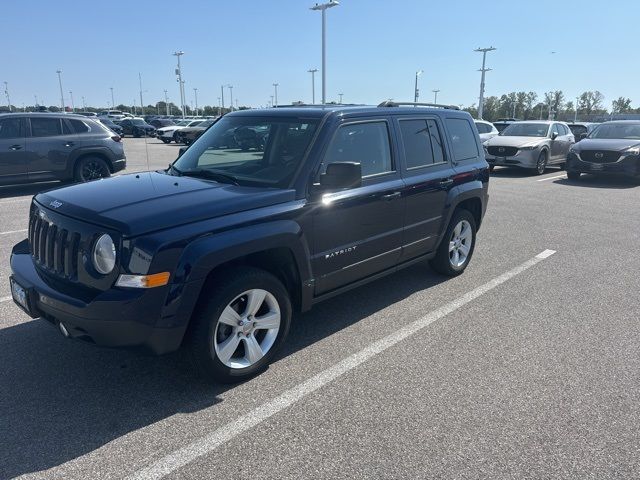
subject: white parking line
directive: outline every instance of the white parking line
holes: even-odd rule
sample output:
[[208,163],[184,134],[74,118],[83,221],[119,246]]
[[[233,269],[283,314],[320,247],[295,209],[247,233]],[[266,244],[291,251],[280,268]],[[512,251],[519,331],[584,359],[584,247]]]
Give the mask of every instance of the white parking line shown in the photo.
[[30,196],[27,197],[15,198],[0,200],[0,205],[10,203],[18,202],[28,200],[26,201],[31,201],[32,197]]
[[6,235],[16,233],[22,233],[27,232],[27,229],[23,229],[19,230],[15,230],[11,231],[0,232],[0,235]]
[[539,182],[555,179],[562,178],[566,178],[566,174],[563,173],[563,174],[550,177],[548,177],[541,179],[536,180]]
[[12,297],[10,296],[6,296],[4,297],[0,297],[0,303],[12,300]]
[[545,250],[517,267],[495,278],[434,311],[418,319],[401,329],[373,343],[309,379],[286,391],[274,399],[265,403],[233,421],[213,431],[204,437],[161,458],[142,469],[130,475],[127,479],[159,479],[190,463],[198,458],[215,450],[222,445],[292,405],[308,395],[359,366],[376,355],[385,351],[429,325],[453,312],[554,254],[554,250]]

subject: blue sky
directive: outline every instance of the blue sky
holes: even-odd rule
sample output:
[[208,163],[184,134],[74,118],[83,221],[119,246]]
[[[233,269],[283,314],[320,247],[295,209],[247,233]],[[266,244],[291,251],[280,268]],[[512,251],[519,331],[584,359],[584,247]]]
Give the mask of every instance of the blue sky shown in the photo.
[[[4,42],[0,54],[0,82],[7,81],[13,105],[32,105],[36,94],[41,104],[60,104],[56,70],[61,68],[67,105],[71,89],[77,107],[83,95],[89,105],[106,106],[113,85],[116,103],[139,102],[138,71],[142,74],[145,105],[163,99],[166,88],[171,102],[180,103],[172,51],[184,49],[183,70],[188,100],[193,101],[193,88],[198,87],[198,104],[217,105],[221,84],[232,84],[234,97],[243,105],[264,106],[273,94],[273,82],[279,83],[279,104],[300,100],[311,102],[311,79],[307,69],[321,67],[321,14],[308,9],[315,1],[291,0],[180,1],[148,0],[95,2],[4,0],[2,8]],[[440,89],[439,102],[469,105],[477,102],[481,56],[472,49],[493,44],[498,50],[489,54],[486,96],[517,90],[542,92],[560,89],[571,99],[584,90],[601,90],[607,106],[620,95],[632,98],[634,107],[640,106],[640,68],[637,33],[633,25],[639,17],[640,1],[582,2],[475,0],[436,2],[424,0],[341,0],[341,5],[327,11],[328,62],[327,67],[327,100],[338,100],[338,93],[344,93],[343,102],[376,103],[388,98],[412,101],[415,70],[425,70],[419,82],[422,101],[433,101],[432,89]],[[316,100],[320,98],[320,73],[316,74]],[[227,105],[229,90],[225,89]]]

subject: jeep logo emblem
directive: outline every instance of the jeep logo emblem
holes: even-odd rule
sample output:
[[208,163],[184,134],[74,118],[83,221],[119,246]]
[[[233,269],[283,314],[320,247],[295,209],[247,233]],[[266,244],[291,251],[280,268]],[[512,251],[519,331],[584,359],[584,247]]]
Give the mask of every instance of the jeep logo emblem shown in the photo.
[[596,154],[595,152],[595,158],[598,159],[602,159],[604,156],[605,155],[601,152],[597,152]]
[[56,209],[63,205],[63,203],[57,200],[54,200],[50,202],[49,206],[50,206],[55,209]]

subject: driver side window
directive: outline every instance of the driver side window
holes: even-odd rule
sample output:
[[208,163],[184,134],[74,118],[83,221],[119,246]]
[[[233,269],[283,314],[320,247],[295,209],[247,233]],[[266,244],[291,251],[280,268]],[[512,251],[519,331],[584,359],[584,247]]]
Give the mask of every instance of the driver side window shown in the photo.
[[394,171],[390,148],[388,125],[385,121],[350,124],[340,127],[333,138],[324,157],[323,166],[323,171],[328,164],[338,162],[355,162],[361,165],[363,178],[384,174]]

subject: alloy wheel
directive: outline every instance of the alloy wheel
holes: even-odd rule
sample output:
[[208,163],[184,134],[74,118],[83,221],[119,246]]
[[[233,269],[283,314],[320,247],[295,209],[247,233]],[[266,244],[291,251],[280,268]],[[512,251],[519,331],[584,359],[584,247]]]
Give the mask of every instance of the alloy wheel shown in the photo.
[[467,220],[462,220],[454,227],[449,243],[449,258],[451,265],[455,268],[460,268],[466,263],[470,253],[473,239],[473,235],[471,226]]
[[235,369],[247,368],[259,362],[269,351],[273,347],[280,328],[281,318],[280,307],[274,295],[264,289],[252,289],[241,294],[235,298],[227,305],[218,319],[213,338],[213,344],[217,357],[225,366]]
[[97,179],[102,178],[105,174],[103,165],[99,161],[95,160],[91,160],[85,162],[82,166],[81,172],[83,181],[88,181]]

